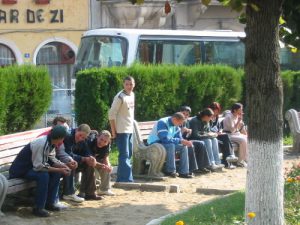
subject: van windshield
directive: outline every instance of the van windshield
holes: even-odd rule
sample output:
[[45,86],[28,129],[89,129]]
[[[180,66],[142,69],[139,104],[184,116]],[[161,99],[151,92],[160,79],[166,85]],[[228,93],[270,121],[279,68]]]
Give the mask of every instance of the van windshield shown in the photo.
[[126,64],[126,58],[128,45],[126,39],[121,37],[103,36],[91,36],[82,38],[77,57],[76,64],[76,71],[89,68],[96,67],[102,67],[121,66]]

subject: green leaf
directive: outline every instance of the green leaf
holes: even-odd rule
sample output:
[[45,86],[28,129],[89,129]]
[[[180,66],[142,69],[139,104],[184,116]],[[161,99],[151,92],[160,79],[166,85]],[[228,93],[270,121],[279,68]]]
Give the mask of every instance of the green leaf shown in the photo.
[[246,15],[244,12],[240,14],[238,18],[239,22],[242,24],[246,24]]
[[279,24],[281,25],[286,23],[286,22],[281,15],[279,19]]
[[211,0],[201,0],[201,3],[206,6],[208,6],[210,4]]
[[250,7],[255,11],[256,11],[256,12],[260,10],[258,6],[256,4],[252,3],[250,3]]

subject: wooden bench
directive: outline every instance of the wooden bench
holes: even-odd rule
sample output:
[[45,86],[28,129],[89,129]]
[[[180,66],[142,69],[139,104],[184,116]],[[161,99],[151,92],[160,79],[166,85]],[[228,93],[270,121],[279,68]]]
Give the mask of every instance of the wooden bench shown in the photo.
[[[149,146],[145,143],[156,121],[138,122],[134,122],[133,146],[133,175],[142,175],[145,170],[145,164],[146,162],[150,163],[147,176],[152,177],[162,177],[165,175],[161,172],[166,158],[166,150],[161,144],[157,143],[150,145]],[[232,142],[233,149],[238,155],[239,146],[237,143]],[[222,158],[222,154],[221,155]]]
[[300,113],[293,109],[289,109],[285,114],[285,118],[288,122],[291,132],[293,139],[293,151],[295,151],[299,152],[300,150],[300,124],[299,120],[300,116]]
[[0,136],[0,215],[4,215],[1,211],[2,205],[5,199],[6,195],[34,187],[35,186],[35,182],[22,179],[18,178],[14,179],[8,179],[10,166],[13,161],[18,154],[26,144],[33,140],[39,135],[51,129],[50,127],[45,128],[16,133],[8,135]]

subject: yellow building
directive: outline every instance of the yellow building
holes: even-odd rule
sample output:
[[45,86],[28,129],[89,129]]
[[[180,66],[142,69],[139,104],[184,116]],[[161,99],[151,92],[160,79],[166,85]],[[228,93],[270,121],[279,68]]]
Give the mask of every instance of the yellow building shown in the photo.
[[59,114],[64,115],[70,115],[72,112],[72,75],[75,58],[82,33],[89,28],[89,1],[79,0],[0,0],[0,66],[10,65],[15,63],[19,64],[28,63],[39,65],[47,65],[52,78],[53,92],[53,97],[52,104],[49,110],[49,114],[55,115]]

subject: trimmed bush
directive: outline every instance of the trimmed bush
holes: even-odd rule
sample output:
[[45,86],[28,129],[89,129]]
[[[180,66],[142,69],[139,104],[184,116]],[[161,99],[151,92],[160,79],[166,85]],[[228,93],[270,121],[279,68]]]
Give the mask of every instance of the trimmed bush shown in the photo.
[[2,133],[11,133],[31,129],[40,118],[47,110],[50,104],[52,91],[51,82],[47,69],[43,67],[38,67],[26,65],[22,66],[13,66],[2,68],[0,70],[0,77],[6,81],[6,91],[3,96],[4,102],[4,116],[2,116]]
[[134,77],[136,82],[135,92],[136,96],[135,115],[136,120],[141,121],[156,120],[161,117],[167,116],[179,110],[180,105],[191,105],[194,114],[198,111],[206,107],[213,101],[218,101],[225,107],[229,107],[232,103],[241,99],[241,94],[242,90],[241,83],[242,71],[231,68],[227,66],[215,65],[178,66],[170,65],[141,65],[137,64],[130,67],[120,67],[93,69],[82,71],[77,74],[77,78],[75,96],[75,102],[76,120],[78,124],[87,123],[94,129],[102,129],[108,127],[108,111],[111,105],[113,98],[122,88],[122,81],[125,76],[130,75]]

